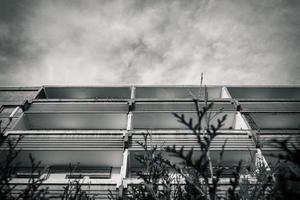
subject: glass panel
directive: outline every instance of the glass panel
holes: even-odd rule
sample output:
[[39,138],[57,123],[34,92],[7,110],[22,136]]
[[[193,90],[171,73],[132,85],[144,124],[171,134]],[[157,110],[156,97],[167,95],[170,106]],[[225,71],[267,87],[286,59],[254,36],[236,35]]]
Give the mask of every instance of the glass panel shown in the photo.
[[40,94],[37,98],[59,99],[129,99],[131,95],[131,88],[129,87],[46,87],[45,86],[44,91],[40,91],[45,95]]
[[[181,129],[185,129],[187,128],[183,124],[178,122],[177,120],[171,112],[134,112],[133,115],[133,125],[134,129],[177,129],[177,128]],[[231,112],[232,113],[221,113],[216,116],[216,112],[210,112],[211,118],[212,116],[211,124],[217,125],[216,124],[218,119],[222,118],[223,115],[227,114],[227,120],[225,121],[223,129],[231,129],[235,126],[234,121],[235,117],[235,113]],[[185,112],[181,113],[178,113],[179,115],[184,114],[187,121],[191,118],[193,119],[194,124],[196,123],[197,119],[196,113],[192,112]],[[204,121],[203,120],[203,125],[205,125]]]
[[[29,155],[30,153],[37,161],[41,161],[41,167],[48,166],[65,166],[70,164],[75,165],[80,162],[79,167],[84,166],[96,167],[103,166],[120,167],[122,163],[123,154],[123,141],[122,134],[83,134],[85,133],[77,134],[48,134],[50,133],[38,134],[33,133],[31,134],[24,134],[17,146],[17,150],[21,149],[19,156],[15,160],[16,163],[21,163],[23,168],[31,166]],[[10,139],[14,139],[20,136],[16,134],[12,134],[7,136]],[[8,146],[6,139],[2,146],[2,150]]]
[[229,87],[227,88],[232,98],[251,99],[300,99],[300,88],[294,88],[282,87],[278,88],[264,87]]
[[111,111],[128,112],[129,107],[127,102],[84,102],[86,103],[78,102],[62,102],[56,103],[48,102],[44,103],[38,102],[39,103],[34,103],[29,107],[28,111],[31,112],[58,112],[63,111],[67,112],[86,111],[90,111],[94,112],[99,111]]
[[16,170],[18,170],[15,175],[16,175],[17,178],[36,178],[40,177],[40,174],[41,176],[44,168],[40,167],[39,168],[35,168],[34,172],[32,172],[32,168],[30,167],[20,167]]
[[[135,97],[138,98],[149,98],[166,99],[183,98],[187,98],[192,99],[193,95],[197,97],[198,96],[200,92],[200,88],[197,86],[191,87],[187,87],[181,86],[183,87],[136,87],[135,93]],[[207,88],[208,92],[208,97],[211,98],[221,98],[221,87],[209,87]],[[202,89],[202,97],[204,93]]]
[[300,102],[240,102],[240,104],[243,112],[244,111],[256,111],[275,112],[279,111],[288,112],[300,112]]
[[84,130],[105,129],[125,129],[126,127],[127,113],[87,113],[89,114],[81,113],[29,113],[23,115],[14,128],[14,130],[70,130],[75,129]]
[[37,91],[20,91],[22,90],[17,91],[11,90],[13,91],[1,91],[0,89],[0,101],[21,101],[33,99],[37,93]]
[[[83,178],[86,176],[87,176],[91,179],[107,179],[111,178],[111,173],[112,167],[85,167],[79,166],[72,170],[73,169],[69,170],[68,169],[66,166],[65,168],[60,170],[60,173],[67,173],[66,178],[72,179]],[[56,173],[58,172],[54,166],[52,169],[51,167],[51,172]]]
[[85,165],[94,166],[105,166],[120,167],[122,164],[122,148],[118,151],[97,150],[90,151],[82,149],[80,150],[67,150],[69,149],[61,150],[39,150],[38,149],[29,151],[25,150],[20,151],[18,158],[14,161],[21,163],[24,166],[28,167],[32,165],[31,164],[29,158],[29,152],[37,161],[41,161],[41,167],[47,166],[64,165],[80,163],[81,166],[87,166]]
[[[135,110],[138,111],[195,111],[196,107],[194,102],[136,102],[134,106]],[[218,111],[222,110],[231,111],[235,111],[233,104],[229,103],[214,102],[213,107],[212,105],[211,111]],[[199,102],[199,108],[201,109],[204,105],[205,104],[201,102],[200,104]]]
[[300,113],[249,113],[249,114],[259,129],[299,129],[300,123]]
[[[251,154],[254,156],[255,152],[252,148],[251,150],[246,148],[248,146],[243,147],[245,148],[238,148],[234,150],[225,150],[223,156],[222,162],[222,166],[230,167],[237,166],[240,160],[243,160],[243,165],[246,166],[251,164],[252,162],[251,158]],[[129,177],[135,176],[137,171],[141,171],[142,170],[144,166],[142,166],[140,162],[134,156],[138,154],[142,155],[144,153],[141,151],[132,151],[130,152],[129,163]],[[178,157],[177,157],[173,154],[165,152],[161,154],[167,159],[173,163],[180,164],[178,165],[182,164],[182,159]],[[213,150],[209,152],[214,166],[216,166],[219,159],[220,154],[220,150]],[[201,151],[194,151],[192,158],[194,161],[200,157],[201,153]],[[184,155],[188,153],[188,151],[184,151]],[[251,146],[249,145],[248,145],[249,148]]]

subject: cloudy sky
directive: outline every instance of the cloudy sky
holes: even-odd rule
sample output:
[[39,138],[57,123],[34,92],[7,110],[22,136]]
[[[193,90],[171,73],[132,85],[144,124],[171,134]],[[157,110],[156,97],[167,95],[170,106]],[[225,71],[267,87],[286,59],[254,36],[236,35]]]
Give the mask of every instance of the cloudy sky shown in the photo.
[[65,84],[70,85],[154,84],[198,84],[200,80],[200,73],[204,72],[205,84],[300,84],[300,0],[157,0],[62,0],[58,1],[24,0],[0,0],[0,86],[51,85]]

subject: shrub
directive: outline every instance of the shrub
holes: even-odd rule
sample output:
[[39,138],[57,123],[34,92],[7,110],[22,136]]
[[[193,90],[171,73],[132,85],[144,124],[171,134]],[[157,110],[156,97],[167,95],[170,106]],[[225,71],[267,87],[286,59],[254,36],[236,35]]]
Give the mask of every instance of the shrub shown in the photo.
[[[218,162],[214,167],[210,155],[210,146],[212,142],[219,133],[219,130],[223,127],[226,120],[226,115],[218,119],[216,125],[211,124],[212,118],[218,116],[212,116],[209,112],[213,105],[207,101],[207,91],[204,86],[204,98],[200,98],[203,92],[200,88],[199,96],[193,99],[197,116],[195,123],[192,118],[186,119],[185,115],[174,113],[176,119],[190,130],[194,134],[202,153],[194,160],[194,148],[187,150],[183,146],[179,149],[175,146],[164,148],[165,151],[171,153],[176,157],[181,159],[183,163],[173,163],[162,155],[162,151],[156,146],[149,148],[148,141],[148,137],[152,135],[147,132],[144,136],[144,143],[136,141],[144,150],[144,154],[134,156],[142,165],[147,167],[141,172],[137,174],[142,181],[141,184],[132,186],[128,188],[128,199],[170,199],[174,200],[181,199],[191,200],[202,199],[208,200],[223,199],[237,200],[238,199],[248,200],[273,199],[300,199],[299,190],[295,189],[295,185],[299,188],[299,180],[300,170],[299,166],[300,160],[300,152],[294,143],[291,150],[287,144],[289,140],[281,141],[272,141],[286,153],[278,156],[280,160],[277,165],[270,168],[262,162],[256,163],[256,168],[252,170],[243,168],[241,159],[233,173],[229,183],[229,187],[225,193],[220,192],[224,189],[220,182],[225,168],[221,165],[226,143],[225,142],[220,153]],[[204,101],[204,107],[200,108],[198,103]],[[176,177],[170,175],[176,173]],[[203,121],[206,122],[203,126]],[[260,156],[258,152],[257,156]]]

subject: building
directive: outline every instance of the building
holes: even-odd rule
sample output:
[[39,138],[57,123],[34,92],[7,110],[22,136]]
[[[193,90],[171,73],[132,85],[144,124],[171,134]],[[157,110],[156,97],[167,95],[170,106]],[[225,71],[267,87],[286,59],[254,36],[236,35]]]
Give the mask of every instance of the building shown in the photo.
[[[195,118],[195,108],[192,98],[199,93],[199,86],[127,86],[105,87],[82,87],[45,86],[41,87],[0,87],[0,112],[2,140],[1,151],[7,147],[7,139],[22,137],[16,148],[22,149],[16,161],[22,163],[20,170],[11,182],[18,183],[17,191],[23,187],[29,175],[28,168],[30,164],[28,157],[30,153],[37,161],[41,161],[41,166],[51,166],[50,176],[43,184],[49,186],[52,193],[60,193],[63,185],[73,178],[82,179],[82,183],[98,198],[106,199],[109,189],[117,195],[125,195],[121,192],[129,185],[137,182],[136,173],[142,166],[134,159],[134,155],[144,151],[135,141],[143,141],[143,133],[150,132],[152,144],[161,146],[184,145],[187,149],[193,147],[199,151],[195,136],[174,118],[172,112],[183,113],[187,117]],[[271,138],[285,139],[291,136],[299,139],[300,109],[300,86],[207,86],[208,101],[214,103],[211,113],[222,111],[221,115],[227,114],[227,119],[225,125],[212,145],[211,150],[212,159],[216,160],[223,144],[227,140],[225,149],[224,160],[229,169],[241,159],[250,165],[255,165],[251,156],[256,154],[260,150],[269,164],[275,160],[267,155],[271,153],[279,154],[281,150],[271,144]],[[76,172],[69,174],[68,163],[79,164]]]

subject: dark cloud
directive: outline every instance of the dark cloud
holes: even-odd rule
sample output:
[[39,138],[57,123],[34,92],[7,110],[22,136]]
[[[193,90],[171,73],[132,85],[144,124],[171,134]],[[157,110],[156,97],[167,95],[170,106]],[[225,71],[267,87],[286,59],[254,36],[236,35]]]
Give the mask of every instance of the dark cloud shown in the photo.
[[23,30],[20,21],[21,23],[23,16],[24,18],[22,8],[18,5],[18,1],[1,1],[0,12],[0,62],[1,66],[0,71],[1,73],[5,73],[9,72],[9,67],[18,59],[23,58],[22,48],[23,48],[25,42],[22,37]]
[[300,72],[299,60],[300,54],[300,1],[292,0],[288,1],[284,0],[226,0],[222,1],[210,0],[167,0],[163,1],[129,0],[98,1],[94,0],[35,1],[31,0],[20,1],[2,0],[0,4],[0,85],[31,85],[54,84],[83,85],[116,84],[199,84],[201,71],[205,73],[206,84],[300,84],[299,76]]

